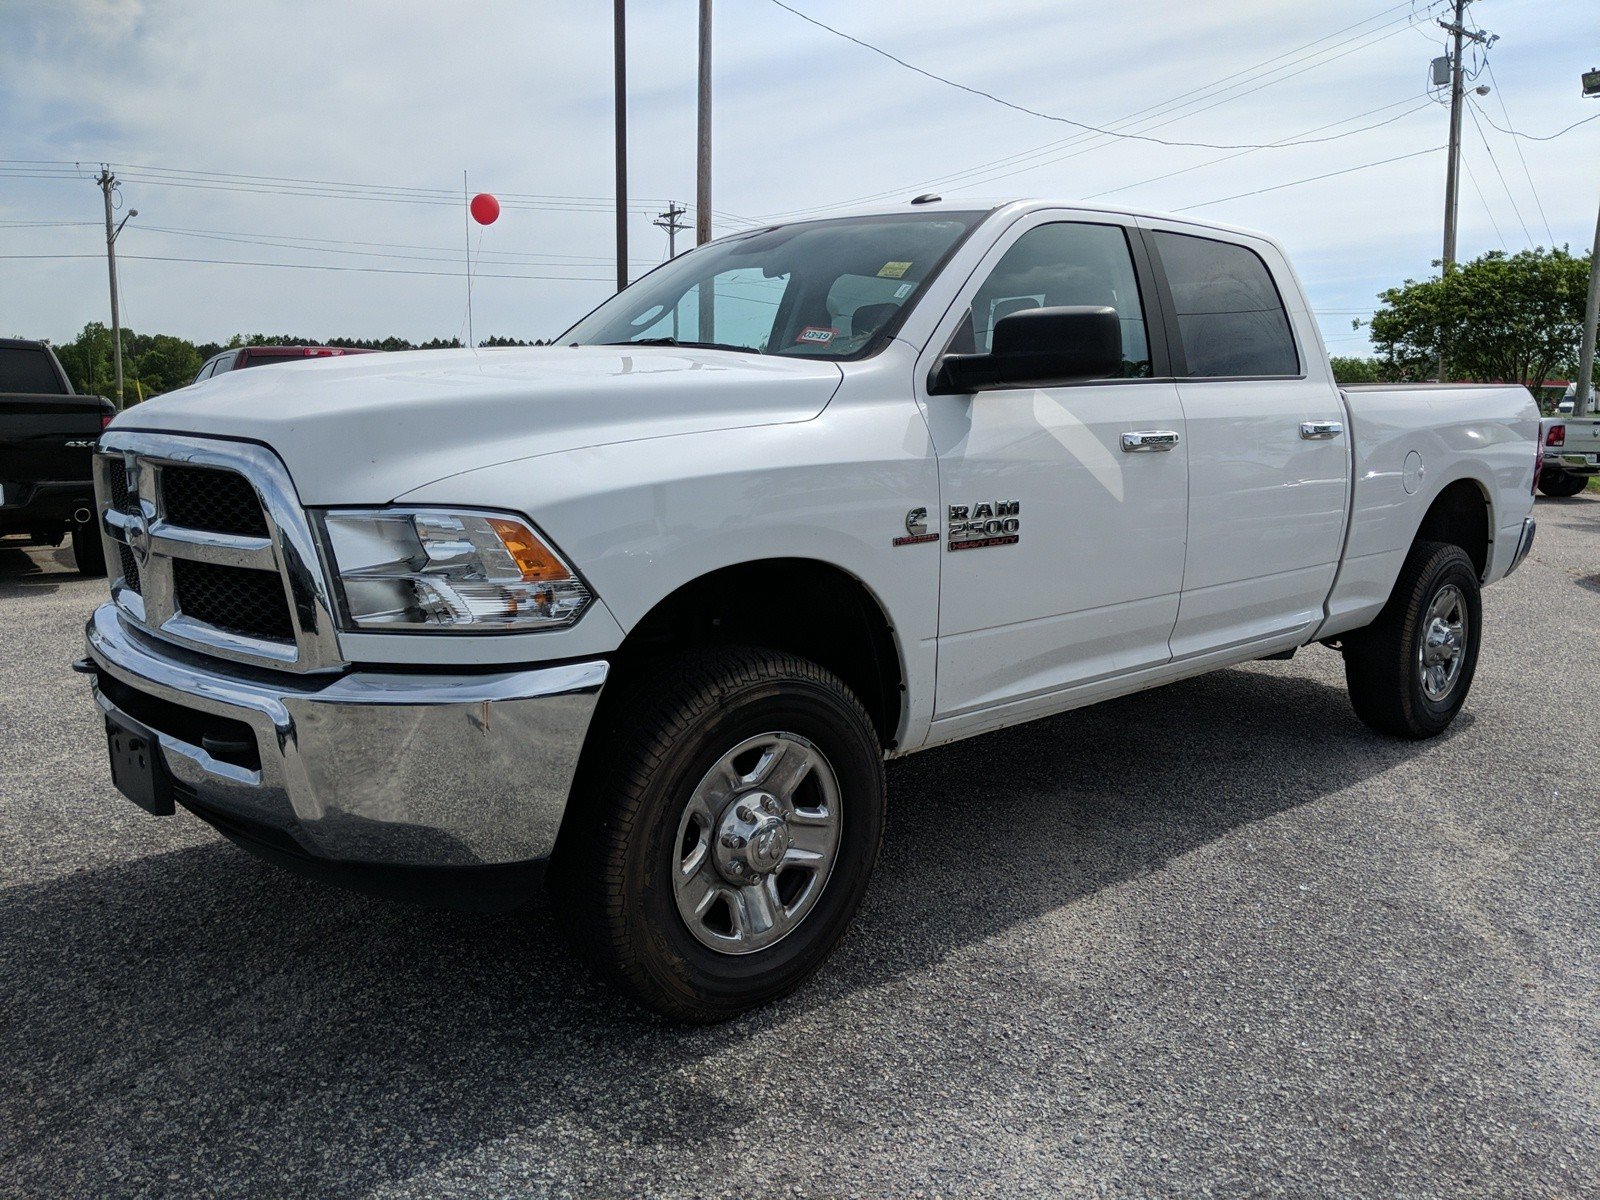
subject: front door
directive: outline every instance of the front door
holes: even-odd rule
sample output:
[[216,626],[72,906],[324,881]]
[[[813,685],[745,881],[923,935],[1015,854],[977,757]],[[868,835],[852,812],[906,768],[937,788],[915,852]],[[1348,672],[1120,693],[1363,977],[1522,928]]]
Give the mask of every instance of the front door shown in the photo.
[[1011,229],[968,280],[931,344],[955,352],[987,352],[995,322],[1011,312],[1036,306],[1109,305],[1122,317],[1124,377],[1062,386],[1005,388],[968,395],[922,395],[939,462],[943,535],[935,722],[951,727],[983,726],[985,712],[1016,705],[1045,707],[1063,690],[1167,662],[1183,576],[1187,495],[1187,449],[1177,388],[1165,375],[1165,344],[1158,338],[1152,286],[1140,241],[1115,222],[1034,213]]

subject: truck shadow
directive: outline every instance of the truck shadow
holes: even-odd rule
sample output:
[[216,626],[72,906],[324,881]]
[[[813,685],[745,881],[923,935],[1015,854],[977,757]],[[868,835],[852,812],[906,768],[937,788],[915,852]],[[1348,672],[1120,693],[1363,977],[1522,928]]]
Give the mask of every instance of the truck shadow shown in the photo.
[[[1414,752],[1368,735],[1351,717],[1343,691],[1297,675],[1232,670],[917,756],[891,768],[891,823],[879,872],[858,925],[816,983],[788,1001],[711,1031],[679,1028],[638,1013],[572,963],[548,904],[498,918],[416,909],[301,881],[212,842],[0,893],[0,1189],[15,1194],[113,1190],[254,1191],[267,1178],[274,1193],[359,1194],[469,1156],[512,1134],[554,1128],[566,1145],[670,1143],[690,1150],[744,1119],[739,1102],[693,1078],[697,1064],[803,1036],[816,1054],[839,1054],[817,1030],[874,1020],[854,995],[1287,810],[1363,781]],[[106,793],[83,813],[91,837],[98,803],[119,803]]]
[[[34,547],[31,551],[12,545],[0,545],[0,599],[13,595],[44,595],[54,593],[64,581],[83,578],[77,571],[69,548]],[[46,569],[46,564],[57,569]]]

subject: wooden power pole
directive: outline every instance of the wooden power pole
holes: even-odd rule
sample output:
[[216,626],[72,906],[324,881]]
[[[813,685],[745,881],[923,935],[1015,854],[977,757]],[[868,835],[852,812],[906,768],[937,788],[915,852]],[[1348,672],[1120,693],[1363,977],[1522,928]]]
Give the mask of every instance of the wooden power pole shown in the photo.
[[699,0],[698,63],[696,230],[696,245],[703,244],[710,240],[712,235],[711,225],[712,207],[711,184],[712,123],[711,96],[712,47],[711,38],[712,0]]
[[614,0],[614,94],[615,126],[616,256],[617,289],[621,292],[628,284],[627,169],[625,0]]

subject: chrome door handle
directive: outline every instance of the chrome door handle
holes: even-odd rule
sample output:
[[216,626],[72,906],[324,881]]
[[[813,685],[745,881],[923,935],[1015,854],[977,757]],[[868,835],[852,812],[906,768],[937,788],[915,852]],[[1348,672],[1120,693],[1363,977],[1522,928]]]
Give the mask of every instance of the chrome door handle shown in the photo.
[[1126,453],[1171,451],[1179,442],[1180,438],[1179,432],[1166,430],[1146,430],[1121,433],[1121,449]]
[[1336,421],[1305,421],[1300,424],[1300,438],[1307,440],[1326,440],[1340,436],[1343,432],[1343,423]]

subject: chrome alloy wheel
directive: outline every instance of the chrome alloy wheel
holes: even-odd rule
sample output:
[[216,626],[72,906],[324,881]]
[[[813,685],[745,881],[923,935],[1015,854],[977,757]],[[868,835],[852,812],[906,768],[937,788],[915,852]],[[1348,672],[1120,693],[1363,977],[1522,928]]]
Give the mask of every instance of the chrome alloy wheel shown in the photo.
[[678,910],[691,934],[704,945],[726,954],[746,954],[769,948],[795,929],[814,908],[828,881],[837,856],[841,830],[839,786],[833,769],[816,745],[793,733],[772,732],[745,739],[721,757],[695,788],[681,819],[675,845],[674,894]]
[[1460,677],[1465,660],[1470,618],[1465,597],[1459,586],[1449,584],[1439,590],[1432,599],[1423,620],[1423,636],[1418,648],[1418,667],[1422,689],[1428,700],[1438,702],[1448,697]]

